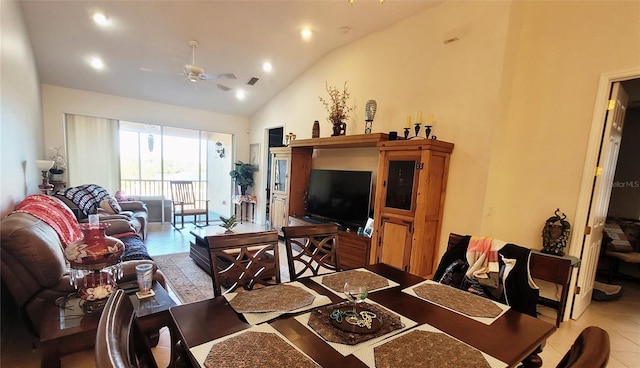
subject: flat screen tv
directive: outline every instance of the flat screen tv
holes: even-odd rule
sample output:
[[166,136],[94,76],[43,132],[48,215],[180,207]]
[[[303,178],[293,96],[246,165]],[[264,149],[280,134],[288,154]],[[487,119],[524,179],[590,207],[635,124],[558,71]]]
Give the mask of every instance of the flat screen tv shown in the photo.
[[309,183],[307,199],[307,211],[306,218],[320,222],[335,222],[344,228],[355,229],[359,227],[364,227],[369,217],[372,182],[372,171],[359,171],[312,169]]

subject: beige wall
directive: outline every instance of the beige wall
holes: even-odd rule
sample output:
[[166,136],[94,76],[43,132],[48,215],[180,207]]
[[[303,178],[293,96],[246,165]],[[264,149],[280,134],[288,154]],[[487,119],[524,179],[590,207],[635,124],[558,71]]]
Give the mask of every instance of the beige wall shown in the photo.
[[[247,162],[249,157],[248,140],[249,122],[247,118],[182,107],[95,93],[73,89],[65,88],[42,84],[43,113],[45,132],[45,147],[51,147],[64,146],[64,114],[69,113],[110,118],[135,122],[232,134],[236,152],[230,152],[230,145],[226,144],[226,155],[232,154],[233,162],[240,160]],[[231,210],[229,200],[232,193],[230,185],[227,185],[227,195],[212,198],[211,209],[227,216]],[[217,170],[221,180],[230,180],[227,169]],[[78,185],[83,183],[70,183],[70,185]]]
[[[293,131],[299,139],[310,138],[313,120],[321,121],[321,136],[330,136],[330,125],[325,119],[327,115],[317,97],[326,97],[325,82],[340,88],[346,80],[356,108],[348,122],[347,134],[361,134],[364,129],[364,105],[368,99],[377,99],[378,108],[373,126],[373,132],[402,131],[407,115],[415,116],[417,109],[425,115],[432,111],[436,119],[432,133],[442,140],[456,144],[452,158],[443,232],[478,233],[481,228],[482,214],[486,189],[492,135],[498,112],[498,97],[502,75],[510,6],[507,2],[452,2],[424,11],[407,20],[329,54],[256,114],[252,119],[252,140],[261,138],[263,129],[286,123],[285,132]],[[445,44],[443,40],[458,36],[459,41]],[[346,154],[337,156],[336,160],[343,161]]]
[[[348,134],[362,133],[364,103],[369,99],[377,99],[378,108],[373,131],[401,130],[407,115],[414,115],[416,110],[435,113],[434,133],[439,139],[455,143],[449,177],[441,243],[442,252],[449,231],[491,236],[534,248],[541,248],[541,230],[545,220],[558,208],[565,212],[573,225],[599,78],[603,73],[636,67],[640,64],[640,2],[447,2],[329,54],[252,117],[251,143],[262,141],[265,129],[285,125],[285,132],[295,132],[298,139],[311,137],[312,120],[321,120],[321,136],[330,136],[329,124],[318,96],[326,97],[325,82],[339,87],[347,80],[356,109],[349,122]],[[460,40],[446,44],[442,41],[454,37]]]
[[0,90],[0,139],[1,154],[0,165],[0,218],[8,214],[27,195],[39,192],[37,187],[40,182],[40,174],[35,165],[35,160],[44,159],[43,134],[39,85],[33,54],[24,23],[19,3],[15,1],[1,1],[0,6],[1,61],[0,72],[1,85]]
[[[566,214],[574,230],[580,226],[575,221],[586,151],[593,119],[598,84],[601,74],[640,66],[640,2],[514,2],[512,15],[511,38],[507,54],[513,61],[513,74],[504,80],[500,127],[494,139],[485,212],[489,214],[483,221],[483,231],[536,248],[541,248],[541,232],[543,221],[559,208]],[[582,244],[572,244],[579,249]]]

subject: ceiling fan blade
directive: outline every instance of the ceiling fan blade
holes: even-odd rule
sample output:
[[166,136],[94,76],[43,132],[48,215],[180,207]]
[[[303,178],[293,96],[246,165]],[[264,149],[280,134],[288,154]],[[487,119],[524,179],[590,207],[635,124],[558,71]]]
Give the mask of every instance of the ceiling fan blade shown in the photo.
[[218,78],[221,79],[237,79],[237,75],[234,73],[221,73],[223,74],[218,74]]
[[217,89],[218,88],[223,91],[229,91],[231,88],[222,84],[218,83],[217,85]]

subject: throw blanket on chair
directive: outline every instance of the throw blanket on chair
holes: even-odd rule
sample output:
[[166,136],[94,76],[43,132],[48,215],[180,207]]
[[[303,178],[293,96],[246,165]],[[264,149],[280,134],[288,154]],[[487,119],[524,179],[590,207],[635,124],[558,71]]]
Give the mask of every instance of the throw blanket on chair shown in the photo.
[[41,194],[35,194],[29,196],[19,203],[14,212],[20,212],[29,214],[41,220],[54,229],[58,235],[64,247],[77,240],[81,239],[84,236],[79,228],[77,219],[68,207],[59,201],[49,196]]
[[478,237],[472,236],[469,242],[466,254],[467,261],[469,265],[466,275],[469,278],[475,277],[478,278],[488,278],[488,272],[499,272],[499,265],[498,252],[506,243],[506,242],[488,237]]
[[72,201],[85,215],[94,214],[96,213],[101,201],[110,198],[109,193],[103,188],[94,184],[87,184],[66,189],[63,195]]

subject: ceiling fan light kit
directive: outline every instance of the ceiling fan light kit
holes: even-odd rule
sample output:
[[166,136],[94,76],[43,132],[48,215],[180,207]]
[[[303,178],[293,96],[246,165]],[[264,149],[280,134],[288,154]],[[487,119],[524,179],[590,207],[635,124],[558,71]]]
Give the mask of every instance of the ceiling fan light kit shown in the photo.
[[[183,74],[186,76],[188,81],[195,83],[201,80],[235,79],[238,79],[235,73],[210,74],[206,74],[204,68],[196,66],[195,59],[195,49],[199,44],[199,42],[195,40],[191,40],[187,43],[192,49],[192,63],[184,66]],[[232,89],[227,86],[217,82],[216,87],[223,91],[228,91]]]

